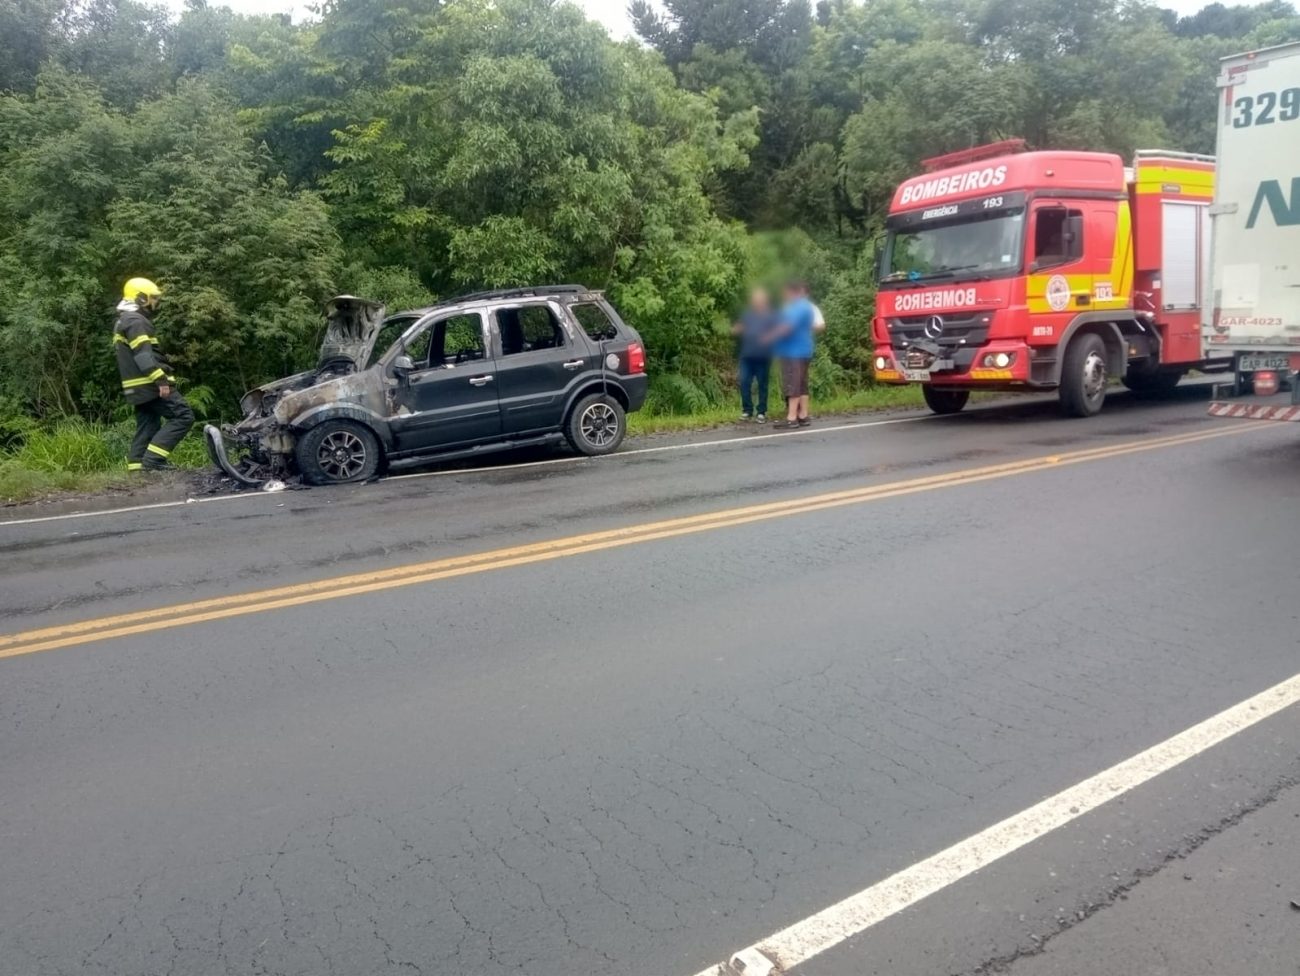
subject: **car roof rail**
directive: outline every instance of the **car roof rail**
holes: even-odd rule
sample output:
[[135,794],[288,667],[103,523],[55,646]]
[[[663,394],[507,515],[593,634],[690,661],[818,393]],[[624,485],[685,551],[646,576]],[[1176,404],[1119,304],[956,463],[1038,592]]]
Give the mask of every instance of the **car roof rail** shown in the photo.
[[455,296],[446,300],[440,304],[449,304],[472,301],[565,294],[578,294],[591,293],[592,289],[582,284],[560,284],[556,285],[529,286],[476,292]]

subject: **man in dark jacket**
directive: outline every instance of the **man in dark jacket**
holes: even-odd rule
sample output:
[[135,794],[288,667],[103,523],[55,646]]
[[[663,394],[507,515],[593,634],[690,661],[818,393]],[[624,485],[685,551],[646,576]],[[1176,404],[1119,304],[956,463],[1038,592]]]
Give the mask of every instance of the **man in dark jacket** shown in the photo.
[[[733,333],[738,337],[739,379],[742,407],[741,421],[755,420],[759,423],[766,423],[766,419],[771,352],[766,343],[768,334],[777,320],[771,310],[769,296],[764,288],[755,287],[751,292],[749,305],[733,326]],[[752,389],[756,385],[758,394],[756,411],[753,404]]]
[[125,399],[134,406],[137,426],[127,460],[128,470],[169,470],[174,467],[169,460],[170,455],[195,422],[191,406],[177,392],[170,368],[161,357],[152,323],[161,299],[161,289],[149,279],[133,278],[125,284],[122,301],[116,306],[119,313],[114,332],[113,341]]

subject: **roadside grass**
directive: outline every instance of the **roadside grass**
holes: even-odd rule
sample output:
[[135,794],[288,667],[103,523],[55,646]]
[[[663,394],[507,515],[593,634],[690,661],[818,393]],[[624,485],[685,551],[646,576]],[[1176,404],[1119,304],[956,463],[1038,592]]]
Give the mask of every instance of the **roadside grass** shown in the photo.
[[[847,394],[837,395],[823,399],[813,398],[812,409],[813,416],[914,408],[924,404],[920,389],[917,385],[897,386],[882,385]],[[738,394],[735,404],[725,408],[715,408],[693,413],[656,413],[638,412],[628,416],[628,433],[634,435],[705,429],[735,424],[739,416],[740,408]],[[780,419],[784,411],[783,402],[776,396],[769,399],[769,421]]]
[[[103,424],[76,419],[64,419],[51,426],[30,425],[14,438],[15,443],[0,452],[0,503],[20,502],[55,493],[90,493],[122,488],[139,481],[141,476],[125,471],[125,457],[135,427],[131,423]],[[201,439],[191,433],[172,455],[172,462],[183,468],[200,468],[208,463]]]
[[[125,470],[125,456],[135,428],[131,422],[105,424],[66,418],[48,426],[28,421],[6,427],[10,435],[0,449],[0,504],[13,504],[58,494],[88,494],[122,490],[145,482],[146,476]],[[918,387],[881,386],[813,401],[814,412],[820,416],[919,407],[923,402]],[[628,418],[629,434],[637,435],[716,428],[736,423],[739,412],[738,401],[734,406],[684,413],[639,411]],[[193,430],[172,454],[172,461],[181,469],[201,469],[209,464],[200,434]],[[773,420],[780,418],[781,402],[778,397],[770,401]]]

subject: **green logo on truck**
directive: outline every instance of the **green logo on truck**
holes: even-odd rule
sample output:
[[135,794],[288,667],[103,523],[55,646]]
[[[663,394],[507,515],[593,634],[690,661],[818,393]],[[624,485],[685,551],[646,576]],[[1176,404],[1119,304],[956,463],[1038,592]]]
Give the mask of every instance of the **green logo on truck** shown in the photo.
[[1291,181],[1290,202],[1284,194],[1279,181],[1275,180],[1264,181],[1260,185],[1255,196],[1246,225],[1247,229],[1254,228],[1262,207],[1266,202],[1277,226],[1287,226],[1300,225],[1300,177],[1293,177]]

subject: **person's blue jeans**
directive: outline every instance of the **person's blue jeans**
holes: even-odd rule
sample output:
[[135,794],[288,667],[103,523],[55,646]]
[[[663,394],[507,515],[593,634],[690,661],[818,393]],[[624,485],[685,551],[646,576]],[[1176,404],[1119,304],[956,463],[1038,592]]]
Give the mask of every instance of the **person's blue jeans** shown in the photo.
[[755,414],[751,388],[756,382],[758,389],[757,413],[766,415],[767,411],[768,390],[771,361],[769,357],[741,357],[739,367],[739,380],[743,413],[751,416]]

